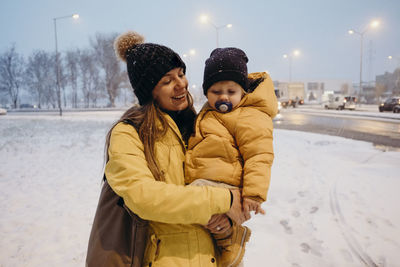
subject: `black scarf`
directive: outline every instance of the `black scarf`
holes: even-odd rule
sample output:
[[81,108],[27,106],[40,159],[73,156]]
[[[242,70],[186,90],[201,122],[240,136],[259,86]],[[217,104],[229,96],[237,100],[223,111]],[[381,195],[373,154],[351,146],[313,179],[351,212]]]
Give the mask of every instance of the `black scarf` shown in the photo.
[[194,121],[195,119],[195,115],[188,107],[187,109],[180,111],[173,111],[161,109],[161,110],[169,115],[174,121],[178,127],[179,130],[185,143],[187,143],[188,140],[190,136],[193,132]]

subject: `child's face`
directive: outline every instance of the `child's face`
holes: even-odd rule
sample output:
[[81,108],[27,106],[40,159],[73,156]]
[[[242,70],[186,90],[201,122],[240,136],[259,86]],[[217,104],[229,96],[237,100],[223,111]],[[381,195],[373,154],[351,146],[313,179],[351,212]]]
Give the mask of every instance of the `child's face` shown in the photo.
[[211,107],[217,110],[218,110],[215,105],[218,101],[230,102],[232,104],[232,108],[236,107],[240,102],[243,94],[243,90],[241,86],[237,83],[232,81],[220,81],[215,83],[208,89],[207,94],[207,98],[209,103]]

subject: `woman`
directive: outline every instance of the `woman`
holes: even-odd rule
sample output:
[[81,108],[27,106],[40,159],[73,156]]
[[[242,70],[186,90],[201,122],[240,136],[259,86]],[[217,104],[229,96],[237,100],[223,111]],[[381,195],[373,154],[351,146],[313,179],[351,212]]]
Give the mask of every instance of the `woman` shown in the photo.
[[[134,32],[127,32],[117,38],[114,45],[118,56],[127,63],[128,75],[135,94],[139,101],[140,106],[129,109],[113,127],[107,136],[107,161],[105,169],[105,178],[112,189],[122,200],[128,209],[149,222],[149,228],[143,262],[142,266],[217,266],[217,255],[210,233],[203,225],[207,225],[214,232],[230,226],[228,218],[216,214],[226,213],[232,220],[242,223],[247,215],[241,213],[240,196],[239,192],[221,188],[184,186],[184,168],[186,142],[192,131],[195,115],[191,97],[187,90],[188,84],[185,75],[185,64],[175,52],[165,46],[149,43],[143,43],[143,37]],[[118,249],[107,243],[107,250],[118,254]],[[120,266],[115,262],[105,263],[105,266]]]

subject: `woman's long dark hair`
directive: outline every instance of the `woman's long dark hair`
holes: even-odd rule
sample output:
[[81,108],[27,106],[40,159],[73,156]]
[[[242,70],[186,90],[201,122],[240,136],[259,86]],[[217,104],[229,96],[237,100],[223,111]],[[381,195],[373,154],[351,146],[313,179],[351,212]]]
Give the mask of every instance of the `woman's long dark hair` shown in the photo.
[[[144,152],[148,167],[157,181],[165,181],[164,173],[159,168],[155,154],[155,142],[165,135],[169,126],[167,121],[162,112],[154,100],[142,106],[134,106],[127,110],[116,123],[113,124],[106,137],[105,150],[105,162],[109,160],[108,150],[110,143],[110,139],[112,131],[117,124],[129,120],[134,125],[144,146]],[[188,93],[189,107],[182,111],[186,119],[182,134],[183,139],[186,143],[193,130],[193,126],[196,113],[193,106],[193,97]],[[156,121],[160,121],[161,127],[156,127]]]

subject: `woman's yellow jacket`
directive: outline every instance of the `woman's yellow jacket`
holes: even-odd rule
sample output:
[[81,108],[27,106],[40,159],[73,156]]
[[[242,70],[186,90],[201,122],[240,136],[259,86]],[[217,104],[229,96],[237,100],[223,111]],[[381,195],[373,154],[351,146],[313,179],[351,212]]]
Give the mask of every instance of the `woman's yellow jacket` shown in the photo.
[[174,266],[191,267],[203,266],[217,266],[216,253],[212,239],[208,231],[203,228],[213,214],[226,213],[230,207],[230,194],[227,189],[206,187],[185,186],[184,175],[185,146],[178,128],[175,123],[168,115],[164,114],[170,126],[162,139],[156,142],[155,147],[156,158],[160,168],[165,174],[166,182],[160,182],[155,180],[147,165],[144,154],[144,148],[135,129],[130,125],[122,123],[117,124],[112,131],[108,152],[109,160],[106,165],[105,172],[108,182],[113,190],[124,199],[125,204],[140,217],[150,221],[150,227],[144,261],[144,266],[163,266],[167,267]]

